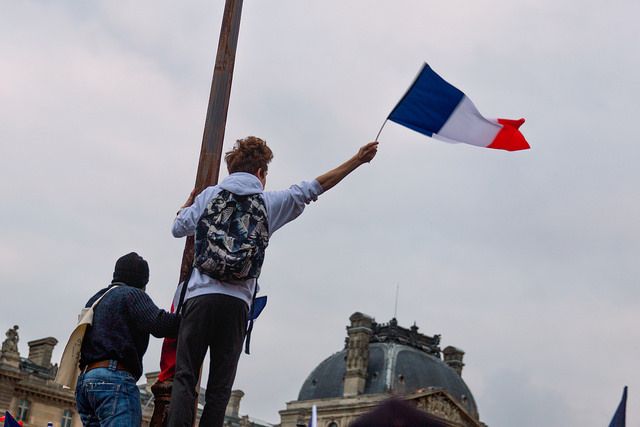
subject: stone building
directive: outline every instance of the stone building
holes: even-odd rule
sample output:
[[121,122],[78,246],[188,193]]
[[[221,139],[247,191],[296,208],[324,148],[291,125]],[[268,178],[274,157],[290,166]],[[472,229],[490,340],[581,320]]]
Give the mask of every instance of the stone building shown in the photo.
[[[64,389],[53,381],[57,372],[57,364],[51,364],[52,351],[58,342],[53,336],[28,342],[29,354],[26,358],[20,356],[18,348],[19,337],[17,325],[6,332],[6,338],[2,344],[0,355],[0,413],[9,412],[27,427],[45,427],[49,421],[56,427],[82,427],[80,416],[76,413],[74,391]],[[245,393],[239,390],[234,390],[228,405],[225,418],[225,427],[270,427],[269,424],[255,420],[246,415],[240,415],[240,402]],[[146,373],[147,384],[139,385],[143,417],[142,427],[148,427],[153,411],[153,395],[149,389],[156,380],[159,372]],[[198,420],[204,403],[204,389],[201,389],[199,407],[197,418]]]
[[486,426],[480,421],[478,410],[472,394],[462,378],[464,351],[451,346],[440,349],[440,335],[429,336],[419,333],[416,324],[408,329],[398,326],[396,319],[392,319],[388,324],[378,324],[370,317],[361,313],[354,313],[350,318],[344,349],[326,358],[312,371],[301,387],[297,400],[287,403],[285,410],[280,411],[281,427],[307,426],[313,404],[317,406],[318,427],[346,427],[359,416],[373,409],[381,402],[393,396],[412,402],[419,408],[442,419],[452,427],[477,427]]
[[[415,404],[418,408],[443,419],[452,427],[487,427],[479,419],[478,409],[472,394],[462,378],[464,352],[452,346],[440,349],[440,335],[429,336],[419,333],[416,324],[409,329],[401,327],[394,318],[387,324],[378,324],[370,317],[361,313],[355,313],[350,317],[344,349],[328,357],[313,370],[303,384],[297,400],[286,403],[286,409],[280,411],[281,427],[307,426],[313,404],[318,408],[318,427],[348,427],[349,423],[391,396],[399,397]],[[55,427],[81,427],[81,422],[75,410],[74,392],[63,389],[53,382],[58,366],[51,363],[52,352],[58,341],[50,337],[28,342],[29,354],[26,358],[20,356],[18,325],[8,330],[0,352],[0,414],[7,410],[24,422],[25,427],[41,427],[52,421]],[[228,406],[225,421],[225,427],[270,427],[268,423],[258,421],[240,413],[240,402],[244,394],[241,390],[234,390]],[[158,373],[146,373],[146,384],[139,385],[143,412],[143,426],[148,426],[153,410],[153,395],[149,389],[156,381]],[[204,389],[200,390],[199,413],[203,404]]]
[[52,382],[57,371],[57,366],[50,363],[53,350],[58,341],[53,336],[28,342],[29,354],[27,358],[21,357],[18,348],[19,337],[17,325],[7,331],[0,353],[0,413],[8,411],[19,420],[23,421],[25,426],[46,426],[49,421],[53,422],[55,426],[68,427],[83,427],[79,417],[75,411],[75,401],[73,392],[66,391]]

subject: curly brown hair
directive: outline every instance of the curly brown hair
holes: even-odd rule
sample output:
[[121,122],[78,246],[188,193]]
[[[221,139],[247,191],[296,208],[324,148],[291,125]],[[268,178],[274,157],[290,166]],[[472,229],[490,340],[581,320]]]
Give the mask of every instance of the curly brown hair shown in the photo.
[[268,169],[268,164],[273,158],[273,153],[264,140],[254,136],[249,136],[245,138],[237,140],[232,150],[225,153],[225,160],[227,167],[229,173],[242,172],[246,172],[256,174],[259,168],[266,173]]

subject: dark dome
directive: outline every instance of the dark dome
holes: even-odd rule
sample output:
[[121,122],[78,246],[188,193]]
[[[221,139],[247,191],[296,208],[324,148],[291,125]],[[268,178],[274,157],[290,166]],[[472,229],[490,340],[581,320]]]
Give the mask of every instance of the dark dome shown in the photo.
[[[369,355],[365,388],[363,394],[398,393],[411,393],[420,389],[437,388],[444,389],[464,407],[473,416],[478,417],[477,408],[472,394],[460,375],[439,358],[411,346],[392,342],[374,342],[369,344]],[[342,397],[346,364],[347,350],[343,350],[327,358],[314,369],[305,381],[298,396],[298,401],[317,399]]]

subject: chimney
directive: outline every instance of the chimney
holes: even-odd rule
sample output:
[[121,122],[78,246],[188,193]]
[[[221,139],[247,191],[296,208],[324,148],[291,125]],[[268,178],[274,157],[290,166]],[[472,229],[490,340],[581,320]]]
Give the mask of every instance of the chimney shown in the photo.
[[35,364],[42,367],[49,368],[51,365],[51,358],[53,350],[55,346],[58,342],[54,337],[50,337],[40,339],[28,342],[29,350],[29,354],[28,359]]
[[373,318],[361,313],[357,312],[350,316],[351,325],[347,328],[348,336],[346,369],[343,393],[344,397],[356,396],[363,393],[365,386],[367,373],[369,350],[369,342],[372,332],[372,326]]
[[243,396],[244,396],[244,392],[240,390],[233,390],[226,408],[225,415],[230,417],[237,418],[239,417],[239,412],[240,402]]
[[457,348],[452,346],[447,346],[443,351],[444,362],[453,369],[461,376],[463,367],[465,366],[463,362],[463,357],[465,353],[463,350]]

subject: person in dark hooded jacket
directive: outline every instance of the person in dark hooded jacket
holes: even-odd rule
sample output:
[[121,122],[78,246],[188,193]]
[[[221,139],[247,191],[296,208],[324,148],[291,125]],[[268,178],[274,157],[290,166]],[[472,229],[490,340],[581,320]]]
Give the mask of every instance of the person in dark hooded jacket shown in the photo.
[[148,347],[150,334],[159,337],[176,336],[179,326],[179,317],[157,307],[145,292],[149,277],[149,268],[147,262],[134,251],[119,258],[116,262],[112,281],[109,286],[99,291],[87,301],[86,307],[90,307],[99,297],[105,296],[95,307],[92,326],[87,330],[82,344],[80,363],[81,373],[78,379],[76,390],[76,400],[78,411],[84,426],[139,426],[142,420],[139,391],[136,384],[142,373],[142,358]]

